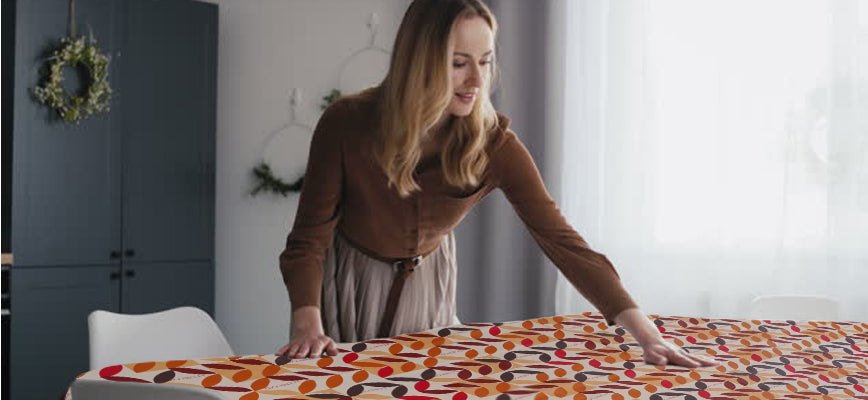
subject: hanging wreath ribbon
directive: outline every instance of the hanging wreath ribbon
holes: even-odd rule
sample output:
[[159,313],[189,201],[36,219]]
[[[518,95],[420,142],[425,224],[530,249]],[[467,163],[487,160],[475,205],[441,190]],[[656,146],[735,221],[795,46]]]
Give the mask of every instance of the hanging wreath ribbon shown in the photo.
[[[108,110],[112,91],[108,82],[108,72],[109,58],[100,51],[95,40],[91,34],[88,38],[76,36],[74,5],[74,0],[70,0],[69,27],[70,35],[60,39],[61,46],[53,51],[48,60],[48,67],[45,71],[44,85],[34,88],[34,95],[39,102],[55,110],[62,119],[67,122],[77,122],[94,114]],[[63,89],[64,71],[66,67],[85,67],[89,75],[87,91],[80,95],[70,95]]]

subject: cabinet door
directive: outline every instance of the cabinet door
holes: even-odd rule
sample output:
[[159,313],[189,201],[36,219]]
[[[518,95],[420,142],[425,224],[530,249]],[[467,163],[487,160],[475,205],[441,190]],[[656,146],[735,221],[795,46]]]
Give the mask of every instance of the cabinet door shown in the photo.
[[[15,41],[14,144],[12,231],[12,248],[17,266],[86,265],[117,263],[109,255],[120,247],[120,173],[119,160],[120,94],[116,93],[112,100],[111,111],[94,116],[77,124],[68,124],[58,120],[54,111],[34,101],[33,90],[40,82],[40,70],[45,68],[46,51],[57,45],[59,38],[67,35],[68,3],[55,0],[29,0],[17,2],[17,17]],[[112,57],[109,74],[110,85],[117,90],[120,83],[120,69],[115,54],[119,44],[120,14],[116,13],[119,3],[114,0],[95,0],[75,3],[79,33],[87,34],[90,30],[103,52]],[[87,75],[80,69],[67,68],[65,75],[67,90],[76,91],[86,87]]]
[[198,307],[213,315],[214,291],[214,275],[213,262],[169,263],[125,263],[124,268],[122,286],[122,312],[134,314],[155,312],[181,306],[193,306]]
[[133,0],[128,3],[126,40],[123,57],[125,100],[123,155],[124,159],[123,188],[123,241],[125,249],[132,250],[130,259],[137,262],[209,260],[213,259],[214,223],[214,160],[215,132],[217,8],[214,4],[173,0]]
[[11,271],[11,352],[12,399],[17,400],[58,399],[78,375],[89,370],[87,317],[91,311],[99,309],[117,312],[119,297],[119,279],[111,275],[118,274],[118,268],[101,266],[76,266],[72,267],[13,267]]

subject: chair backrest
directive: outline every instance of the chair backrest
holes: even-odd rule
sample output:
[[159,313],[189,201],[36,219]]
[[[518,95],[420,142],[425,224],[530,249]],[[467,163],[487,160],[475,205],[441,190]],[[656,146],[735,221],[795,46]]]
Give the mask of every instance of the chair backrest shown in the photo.
[[95,369],[113,365],[146,361],[158,361],[174,359],[188,359],[227,356],[234,354],[224,335],[211,317],[201,309],[193,307],[180,307],[155,313],[134,315],[114,313],[100,310],[94,311],[88,316],[90,368]]
[[70,387],[70,397],[75,400],[152,400],[156,399],[167,400],[227,400],[217,391],[195,386],[164,384],[129,382],[123,382],[100,380],[78,379]]
[[830,321],[836,321],[840,316],[840,306],[837,301],[821,296],[793,295],[764,295],[754,298],[750,305],[749,314],[750,318],[761,319],[813,320]]

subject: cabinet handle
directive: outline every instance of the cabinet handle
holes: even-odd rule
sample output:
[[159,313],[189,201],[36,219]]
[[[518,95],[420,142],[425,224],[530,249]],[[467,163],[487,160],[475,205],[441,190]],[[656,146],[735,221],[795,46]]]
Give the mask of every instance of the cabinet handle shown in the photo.
[[120,275],[121,276],[119,272],[111,272],[110,275],[110,280],[116,280],[120,279]]
[[111,251],[110,254],[110,259],[116,259],[120,258],[120,252],[118,251]]
[[127,257],[131,257],[135,256],[135,250],[133,249],[126,249],[124,253],[125,256]]
[[125,276],[129,278],[131,278],[135,277],[135,271],[133,270],[126,270],[125,272]]

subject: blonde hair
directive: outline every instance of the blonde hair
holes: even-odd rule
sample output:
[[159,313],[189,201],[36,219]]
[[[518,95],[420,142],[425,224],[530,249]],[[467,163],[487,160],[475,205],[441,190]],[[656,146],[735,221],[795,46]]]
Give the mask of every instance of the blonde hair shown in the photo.
[[[388,74],[376,89],[380,98],[380,134],[375,153],[376,159],[388,177],[390,186],[394,186],[401,196],[405,197],[421,189],[412,176],[421,156],[421,140],[447,111],[453,96],[451,82],[453,37],[454,27],[460,19],[479,16],[483,18],[496,36],[497,26],[495,18],[487,6],[479,0],[415,0],[408,8],[400,25],[394,45]],[[497,125],[497,116],[490,99],[492,77],[480,91],[479,98],[469,115],[462,117],[449,116],[447,123],[448,138],[440,156],[445,180],[451,185],[463,188],[477,186],[488,162],[485,147],[488,132]]]

